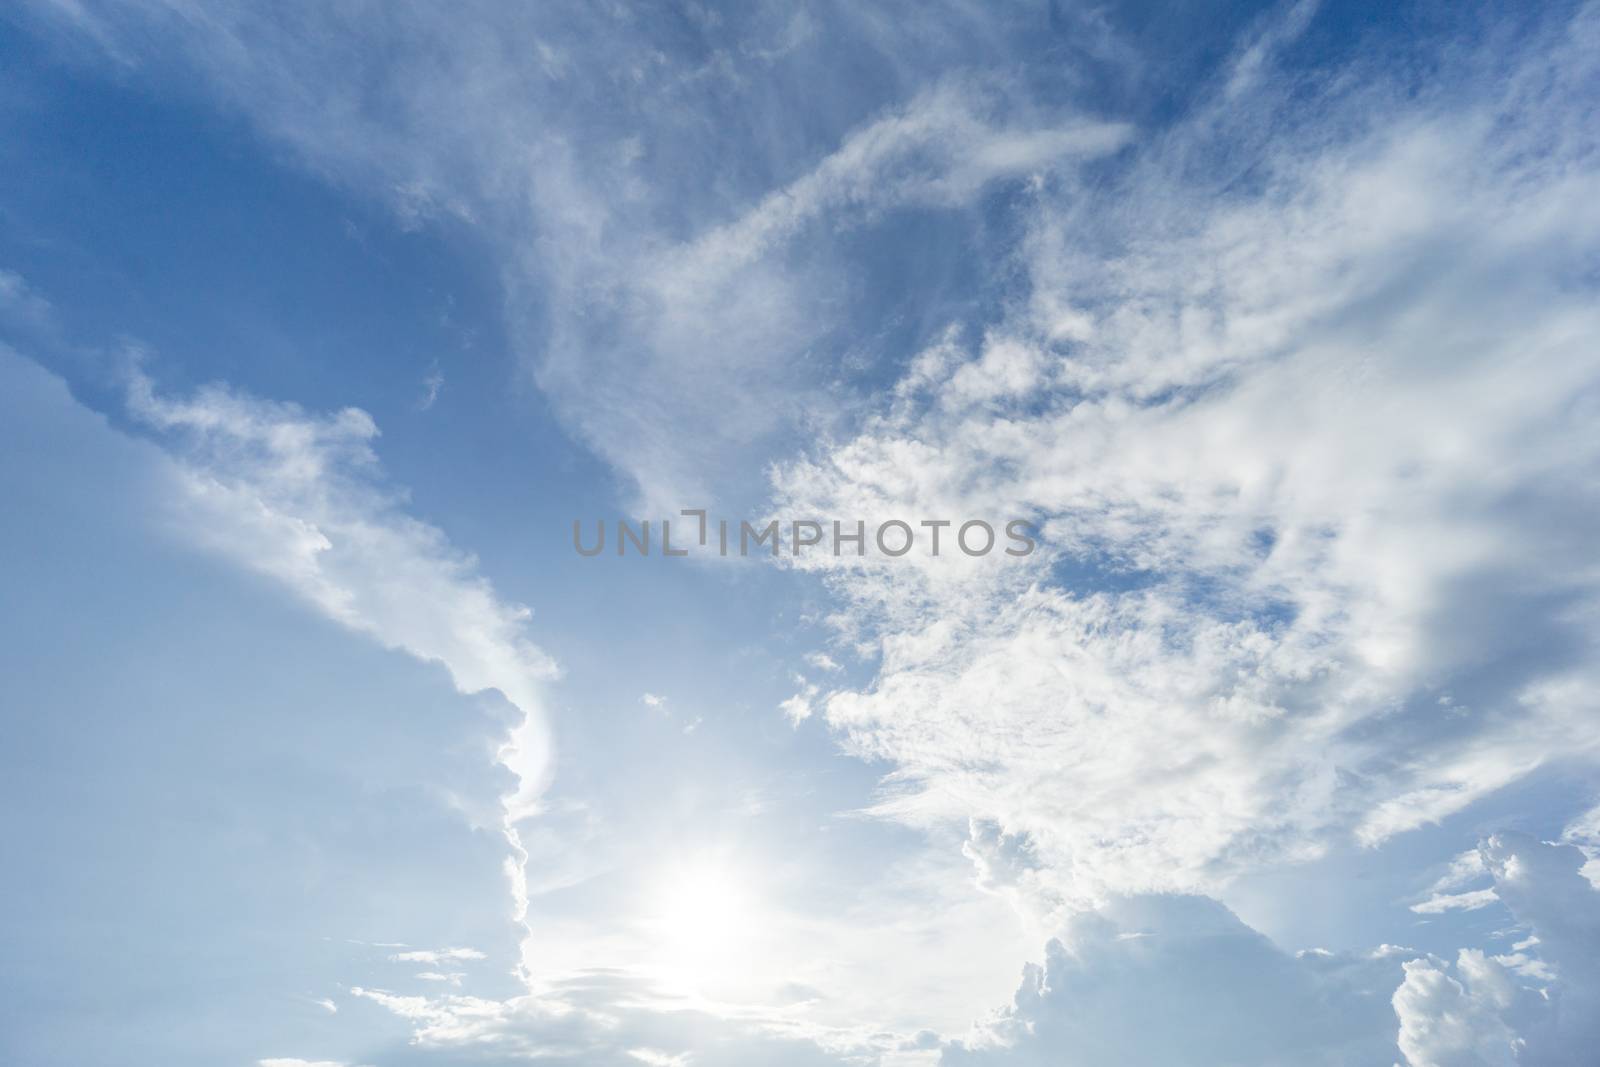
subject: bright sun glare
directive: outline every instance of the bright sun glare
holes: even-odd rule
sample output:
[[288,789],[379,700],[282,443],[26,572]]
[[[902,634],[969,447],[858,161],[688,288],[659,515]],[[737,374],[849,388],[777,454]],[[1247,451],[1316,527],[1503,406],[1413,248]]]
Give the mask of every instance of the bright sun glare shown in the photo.
[[700,986],[731,977],[741,964],[753,924],[754,905],[747,878],[723,862],[701,860],[676,867],[663,878],[653,906],[653,926],[664,969],[692,985]]

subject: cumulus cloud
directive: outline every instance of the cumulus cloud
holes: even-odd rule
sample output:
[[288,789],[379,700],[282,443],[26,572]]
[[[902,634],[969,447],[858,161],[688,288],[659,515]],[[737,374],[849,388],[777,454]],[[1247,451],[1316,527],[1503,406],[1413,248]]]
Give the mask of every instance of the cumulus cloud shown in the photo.
[[1394,996],[1393,1003],[1401,1022],[1398,1044],[1411,1067],[1509,1067],[1517,1062],[1519,1042],[1499,1014],[1512,1004],[1515,992],[1504,970],[1478,950],[1462,949],[1455,966],[1456,978],[1432,961],[1418,960],[1405,963],[1405,981]]
[[1485,840],[1478,850],[1495,892],[1527,937],[1515,944],[1511,953],[1490,955],[1480,948],[1462,948],[1453,966],[1433,958],[1407,962],[1404,981],[1394,995],[1393,1005],[1400,1022],[1399,1045],[1411,1067],[1456,1067],[1497,1064],[1576,1065],[1587,1061],[1600,1038],[1600,895],[1579,872],[1585,857],[1574,847],[1542,842],[1524,834],[1502,833]]
[[[947,1065],[1214,1064],[1388,1063],[1399,1057],[1412,1067],[1487,1067],[1498,1064],[1574,1065],[1589,1062],[1600,1026],[1600,895],[1577,873],[1584,858],[1576,849],[1502,832],[1475,848],[1480,872],[1492,881],[1490,905],[1503,904],[1522,937],[1507,954],[1480,947],[1462,948],[1451,961],[1388,944],[1368,953],[1346,954],[1317,949],[1286,954],[1210,899],[1181,896],[1112,897],[1099,910],[1069,917],[1062,938],[1049,942],[1043,964],[1029,964],[1014,1003],[943,1049]],[[1036,862],[990,831],[974,828],[974,845],[986,882],[1017,885],[1017,873],[1034,869]]]
[[1401,972],[1401,960],[1316,953],[1293,956],[1282,952],[1216,902],[1197,897],[1157,896],[1114,899],[1100,913],[1075,918],[1063,939],[1050,941],[1043,964],[1029,964],[1012,1005],[944,1049],[941,1063],[953,1067],[1124,1064],[1319,1064],[1386,1063],[1394,1060],[1394,1024],[1387,1000]]

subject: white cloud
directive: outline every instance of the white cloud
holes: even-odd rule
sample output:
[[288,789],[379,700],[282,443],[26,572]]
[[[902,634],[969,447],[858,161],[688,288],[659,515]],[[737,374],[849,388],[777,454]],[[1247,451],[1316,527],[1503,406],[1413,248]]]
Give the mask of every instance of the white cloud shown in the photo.
[[130,376],[129,411],[162,436],[180,463],[182,498],[173,504],[182,535],[280,582],[326,616],[385,645],[446,667],[462,693],[498,690],[525,715],[503,757],[523,782],[513,813],[522,815],[537,797],[547,772],[548,749],[539,684],[555,675],[554,663],[524,636],[529,609],[499,599],[471,556],[452,547],[443,532],[403,513],[401,494],[386,486],[371,444],[379,430],[367,414],[351,407],[330,415],[311,414],[296,406],[260,400],[221,386],[207,386],[186,400],[161,397],[141,370]]
[[1480,909],[1498,901],[1498,896],[1492,887],[1481,887],[1460,892],[1473,883],[1490,879],[1490,874],[1481,849],[1475,848],[1453,856],[1448,869],[1430,887],[1427,899],[1412,905],[1409,910],[1419,914],[1441,914],[1451,911],[1467,911]]
[[797,180],[768,194],[731,224],[716,228],[673,253],[676,298],[687,299],[689,288],[714,277],[718,283],[792,237],[803,227],[824,214],[835,226],[859,213],[881,211],[904,204],[964,205],[990,183],[1071,160],[1104,155],[1125,145],[1132,131],[1125,125],[1081,120],[1035,128],[1009,128],[993,120],[994,94],[981,85],[949,82],[919,95],[908,104],[851,132],[834,152]]
[[437,401],[445,383],[444,375],[435,362],[424,377],[422,383],[423,390],[417,406],[420,411],[429,411]]
[[1449,911],[1458,910],[1466,911],[1475,910],[1496,902],[1498,897],[1494,889],[1490,888],[1455,894],[1436,894],[1424,901],[1410,906],[1410,910],[1419,914],[1441,914]]
[[825,652],[816,651],[805,654],[805,661],[815,669],[827,672],[836,672],[842,670],[841,665]]
[[670,1054],[652,1049],[640,1048],[628,1050],[628,1055],[649,1067],[686,1067],[693,1059],[689,1053]]
[[438,950],[415,950],[392,954],[389,958],[391,962],[409,962],[433,964],[450,961],[476,961],[488,958],[483,952],[470,948],[449,948]]
[[525,636],[529,609],[500,599],[471,556],[455,548],[441,530],[405,514],[403,495],[386,484],[371,444],[379,432],[370,416],[354,407],[323,416],[214,385],[183,399],[161,396],[146,373],[136,367],[129,373],[129,413],[158,435],[175,460],[174,498],[166,502],[174,530],[186,540],[278,582],[324,616],[385,646],[443,666],[461,693],[497,690],[519,713],[498,753],[499,762],[516,776],[516,787],[503,798],[502,829],[511,852],[505,867],[519,918],[526,906],[524,856],[516,823],[534,811],[549,774],[550,742],[539,685],[555,675],[554,662]]
[[[803,411],[805,423],[825,423],[838,404],[820,387],[814,355],[837,319],[837,283],[785,265],[791,248],[814,226],[846,230],[892,208],[964,206],[995,181],[1104,155],[1126,141],[1125,127],[1074,119],[1030,128],[1009,126],[1000,115],[1002,100],[982,86],[952,83],[918,95],[902,107],[854,130],[805,174],[769,193],[733,219],[679,242],[659,241],[624,264],[583,258],[569,265],[570,277],[551,278],[540,268],[541,281],[568,288],[577,277],[586,294],[561,303],[583,303],[588,315],[604,310],[605,340],[597,340],[589,318],[557,323],[555,342],[539,371],[539,383],[559,401],[596,450],[639,482],[642,508],[667,513],[713,500],[752,468],[747,459],[797,427],[787,413]],[[611,374],[617,336],[626,339],[627,374]],[[597,360],[607,385],[596,390]]]
[[1513,1003],[1513,988],[1504,970],[1477,950],[1462,949],[1454,968],[1458,977],[1452,977],[1445,968],[1427,959],[1406,962],[1404,982],[1393,998],[1394,1009],[1400,1020],[1399,1046],[1408,1063],[1417,1067],[1511,1067],[1517,1062],[1518,1040],[1500,1016]]
[[465,975],[460,972],[453,972],[445,973],[430,971],[418,972],[415,976],[418,980],[445,984],[458,987],[460,986]]
[[1161,896],[1113,900],[1099,914],[1078,916],[1061,940],[1050,942],[1043,965],[1029,964],[1012,1005],[965,1038],[946,1047],[941,1063],[949,1067],[1067,1067],[1106,1064],[1317,1064],[1386,1063],[1394,1060],[1394,1024],[1386,999],[1401,974],[1399,959],[1352,958],[1329,953],[1284,954],[1214,901],[1193,897]]
[[977,886],[985,891],[997,894],[1007,900],[1036,936],[1047,937],[1056,931],[1066,917],[1065,902],[1051,886],[1049,877],[1028,835],[1024,833],[1008,833],[995,823],[975,819],[970,822],[968,839],[961,850],[975,865]]
[[779,703],[778,709],[792,726],[797,727],[814,713],[816,701],[821,691],[818,686],[809,682],[804,678],[796,676],[795,681],[800,688],[797,692]]
[[1511,953],[1492,956],[1477,948],[1462,949],[1453,967],[1432,958],[1407,963],[1405,980],[1392,999],[1400,1024],[1399,1044],[1411,1067],[1447,1067],[1511,1063],[1561,1064],[1582,1062],[1600,1038],[1600,894],[1578,873],[1584,858],[1575,848],[1540,842],[1526,835],[1507,833],[1487,838],[1478,850],[1495,892],[1521,927],[1534,932],[1516,943]]
[[[1516,52],[1451,57],[1422,95],[1360,64],[1313,96],[1262,66],[1242,89],[1135,153],[1125,177],[1039,197],[1029,249],[1028,305],[978,338],[949,333],[913,363],[896,395],[858,433],[778,472],[775,515],[1039,517],[1046,544],[1029,559],[801,560],[832,584],[840,636],[882,654],[877,678],[827,698],[825,716],[853,752],[895,765],[880,812],[923,826],[979,818],[1028,839],[1057,894],[1084,907],[1110,893],[1215,889],[1238,871],[1315,856],[1340,838],[1370,846],[1449,815],[1558,759],[1594,762],[1600,739],[1588,725],[1600,631],[1591,543],[1600,532],[1600,439],[1590,429],[1600,391],[1599,306],[1579,277],[1600,232],[1596,143],[1578,102],[1596,67],[1596,13],[1544,23]],[[1226,148],[1230,163],[1217,173],[1195,165]]]
[[1583,875],[1591,884],[1600,890],[1600,806],[1596,806],[1574,820],[1564,828],[1561,839],[1565,843],[1578,847],[1584,854],[1587,861],[1582,870]]
[[[1451,963],[1391,944],[1358,956],[1315,949],[1285,954],[1214,901],[1177,895],[1109,899],[1101,909],[1069,918],[1062,939],[1049,944],[1043,966],[1029,964],[1013,1004],[944,1049],[945,1067],[1100,1064],[1239,1063],[1389,1063],[1399,1054],[1411,1067],[1485,1067],[1496,1064],[1574,1064],[1586,1062],[1600,1029],[1600,895],[1576,874],[1582,858],[1576,850],[1509,833],[1488,838],[1474,852],[1520,929],[1535,930],[1502,956],[1467,947]],[[991,885],[1018,885],[1017,874],[1037,867],[1017,846],[974,828],[974,848]]]
[[[509,9],[479,2],[459,12],[388,8],[371,12],[358,28],[318,3],[270,11],[239,2],[208,5],[202,17],[184,0],[132,7],[84,2],[70,16],[52,4],[34,4],[50,20],[61,19],[131,65],[161,68],[176,61],[186,78],[242,114],[311,171],[380,195],[408,225],[445,217],[477,224],[501,259],[512,337],[567,424],[636,483],[642,508],[667,513],[760,488],[761,460],[786,436],[827,422],[846,405],[837,392],[838,330],[854,306],[836,245],[852,230],[894,211],[968,209],[996,183],[1059,173],[1117,150],[1130,136],[1127,126],[1042,107],[1007,74],[961,74],[894,87],[871,108],[849,99],[831,116],[817,96],[837,90],[818,57],[784,11],[783,49],[733,49],[669,42],[624,7],[582,5]],[[940,37],[951,54],[982,55],[985,20],[956,2],[941,12],[920,5],[883,33],[882,14],[840,6],[827,17],[888,69],[925,61],[928,37]],[[790,121],[796,106],[826,122],[821,132]],[[760,25],[769,11],[721,15]],[[762,94],[741,90],[750,78],[765,78]],[[770,76],[775,58],[789,65],[783,79]],[[731,157],[740,136],[753,158]]]
[[34,333],[52,330],[55,321],[53,308],[49,301],[35,291],[21,275],[13,271],[0,268],[0,324]]
[[[780,1016],[708,1014],[716,1005],[664,999],[635,980],[601,972],[573,977],[557,995],[531,995],[501,1001],[458,995],[436,997],[404,996],[381,990],[358,988],[351,993],[381,1006],[413,1027],[413,1057],[422,1062],[457,1063],[465,1050],[488,1048],[509,1059],[577,1063],[755,1063],[818,1067],[841,1067],[873,1046],[859,1035],[831,1033]],[[664,1053],[660,1049],[690,1047],[696,1053]]]
[[1447,871],[1430,886],[1430,892],[1437,893],[1460,889],[1489,875],[1480,849],[1475,848],[1460,853],[1453,857]]

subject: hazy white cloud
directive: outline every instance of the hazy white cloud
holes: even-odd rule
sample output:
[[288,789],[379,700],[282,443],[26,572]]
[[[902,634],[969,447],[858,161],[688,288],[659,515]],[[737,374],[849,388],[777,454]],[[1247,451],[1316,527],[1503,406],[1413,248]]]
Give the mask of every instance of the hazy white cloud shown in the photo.
[[676,300],[689,299],[689,289],[714,278],[719,283],[794,236],[804,226],[825,215],[832,225],[850,224],[853,215],[878,212],[909,204],[960,206],[969,202],[992,181],[1058,165],[1065,160],[1095,158],[1126,144],[1132,131],[1123,124],[1079,120],[1030,128],[1009,127],[984,113],[996,110],[995,92],[980,84],[949,82],[920,94],[906,105],[851,132],[837,148],[801,178],[768,194],[733,223],[714,229],[671,253]]
[[429,411],[436,402],[445,383],[444,375],[435,362],[424,377],[422,383],[422,394],[417,403],[418,410]]
[[16,272],[0,268],[0,324],[13,328],[34,332],[50,329],[54,324],[54,312],[50,302],[32,288],[24,277]]

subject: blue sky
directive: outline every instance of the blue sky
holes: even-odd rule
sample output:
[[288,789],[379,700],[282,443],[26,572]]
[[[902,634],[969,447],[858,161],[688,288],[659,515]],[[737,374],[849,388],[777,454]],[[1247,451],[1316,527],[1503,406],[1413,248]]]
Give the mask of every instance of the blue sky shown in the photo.
[[[1600,1035],[1600,732],[1596,725],[1600,168],[1594,126],[1600,15],[1592,5],[1297,4],[285,4],[28,0],[0,15],[0,660],[3,684],[0,1052],[15,1063],[328,1067],[535,1062],[656,1065],[1583,1064]],[[580,557],[572,521],[679,518],[685,507],[748,521],[1029,520],[1039,533],[1030,556],[788,554],[772,559]]]

